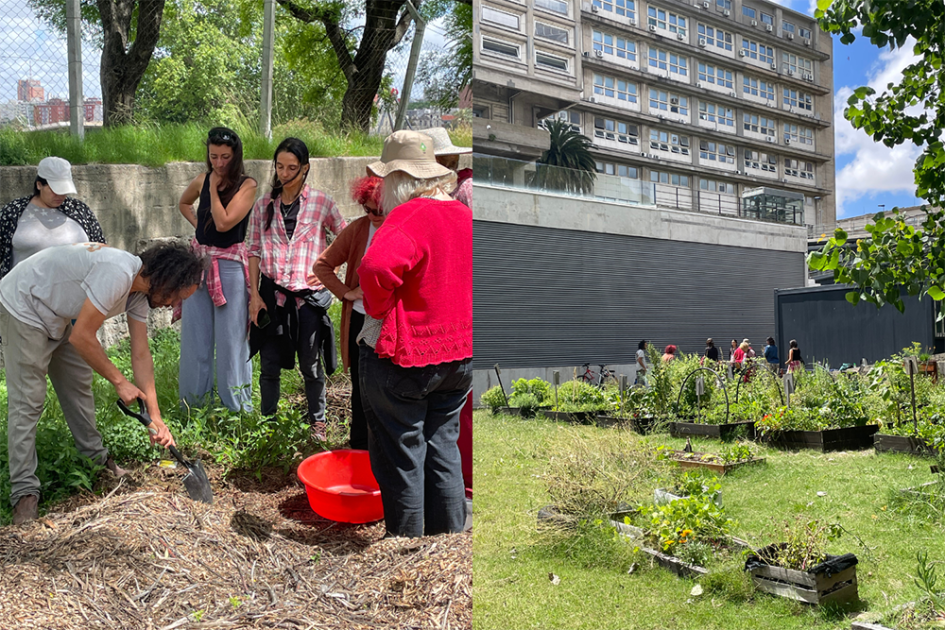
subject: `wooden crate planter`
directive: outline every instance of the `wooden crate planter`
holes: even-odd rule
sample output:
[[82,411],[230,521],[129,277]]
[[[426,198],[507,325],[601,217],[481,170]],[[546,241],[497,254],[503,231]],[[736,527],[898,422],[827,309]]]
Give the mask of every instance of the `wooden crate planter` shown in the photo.
[[755,439],[754,421],[721,424],[710,424],[691,422],[676,422],[670,423],[670,432],[672,437],[684,437],[693,436],[729,440],[741,437]]
[[867,449],[873,446],[873,435],[877,433],[879,428],[876,424],[835,429],[827,429],[820,431],[774,431],[759,435],[762,440],[774,446],[791,450],[797,450],[810,449],[824,452]]
[[[708,574],[708,570],[697,565],[688,564],[677,558],[663,553],[658,550],[640,545],[640,551],[651,557],[658,565],[669,570],[678,576],[689,578],[697,578]],[[642,529],[616,520],[611,520],[611,524],[623,536],[635,540],[642,540],[644,533]]]
[[[825,572],[816,573],[766,565],[756,566],[748,569],[758,590],[814,605],[822,605],[830,603],[840,605],[858,600],[856,564],[828,577]],[[762,554],[771,548],[767,548],[757,553]]]
[[634,432],[642,435],[646,435],[653,431],[658,423],[658,419],[654,416],[641,416],[639,417],[632,417],[630,420],[630,425]]
[[544,416],[553,420],[581,424],[593,424],[598,415],[598,412],[565,412],[545,410],[541,412]]
[[716,458],[707,460],[701,459],[707,454],[698,452],[690,453],[676,450],[667,452],[670,460],[678,464],[681,468],[686,469],[705,468],[719,475],[723,475],[728,472],[736,468],[747,465],[763,463],[766,459],[756,457],[751,459],[728,463],[723,463]]
[[916,437],[908,436],[891,435],[876,433],[874,436],[874,447],[877,452],[894,452],[918,455],[934,455],[935,451],[927,442]]
[[615,416],[600,414],[593,420],[598,427],[607,428],[629,423],[629,419]]

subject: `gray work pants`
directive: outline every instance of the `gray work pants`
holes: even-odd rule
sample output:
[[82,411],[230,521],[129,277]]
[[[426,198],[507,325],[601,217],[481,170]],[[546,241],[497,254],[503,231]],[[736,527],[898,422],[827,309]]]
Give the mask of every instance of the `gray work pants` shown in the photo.
[[55,390],[66,421],[72,433],[79,452],[102,465],[109,455],[95,424],[95,406],[92,391],[93,371],[69,342],[72,326],[68,326],[62,340],[49,340],[44,331],[19,321],[0,304],[0,346],[2,344],[8,396],[8,449],[11,484],[11,502],[14,506],[23,495],[40,494],[40,482],[36,475],[37,459],[35,444],[36,428],[44,408],[47,373]]

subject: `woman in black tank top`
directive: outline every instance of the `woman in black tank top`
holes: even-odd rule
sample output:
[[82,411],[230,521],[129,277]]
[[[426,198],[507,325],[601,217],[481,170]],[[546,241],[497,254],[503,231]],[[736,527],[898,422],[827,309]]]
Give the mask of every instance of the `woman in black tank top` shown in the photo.
[[244,241],[250,213],[255,199],[257,181],[245,175],[241,139],[230,129],[219,127],[210,130],[207,140],[206,171],[194,178],[180,199],[180,212],[195,228],[194,249],[209,259],[204,281],[196,293],[183,303],[182,316],[179,392],[181,400],[192,406],[206,404],[215,384],[222,403],[231,411],[250,410],[252,376],[246,332],[248,327],[248,271]]

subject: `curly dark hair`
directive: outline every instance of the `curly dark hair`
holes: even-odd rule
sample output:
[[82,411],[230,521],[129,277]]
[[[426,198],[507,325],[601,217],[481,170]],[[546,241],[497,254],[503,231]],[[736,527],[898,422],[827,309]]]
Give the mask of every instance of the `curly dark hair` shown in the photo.
[[156,244],[138,255],[142,262],[141,276],[150,280],[149,295],[164,300],[168,299],[175,293],[200,283],[206,266],[205,260],[183,244],[176,242]]

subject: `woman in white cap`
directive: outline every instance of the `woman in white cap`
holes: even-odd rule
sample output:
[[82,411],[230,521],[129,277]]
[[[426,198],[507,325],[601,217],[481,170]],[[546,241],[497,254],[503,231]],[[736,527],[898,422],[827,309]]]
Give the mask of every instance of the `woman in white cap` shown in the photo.
[[[59,157],[47,157],[40,161],[31,194],[11,201],[0,209],[0,279],[6,276],[14,266],[38,252],[49,247],[85,242],[106,243],[102,229],[96,217],[85,203],[71,196],[76,193],[69,162]],[[92,392],[93,371],[70,344],[66,343],[59,347],[50,359],[48,375],[57,394],[67,423],[74,434],[91,436],[88,440],[76,440],[80,452],[96,462],[101,463],[119,477],[126,473],[109,456],[95,427],[95,407]],[[82,427],[92,427],[92,432]]]
[[389,214],[362,258],[359,275],[367,317],[359,338],[361,395],[367,419],[372,470],[380,486],[388,535],[413,537],[463,531],[466,511],[458,438],[461,412],[472,384],[472,210],[450,197],[457,175],[436,162],[431,138],[415,131],[397,131],[385,140],[381,160],[368,166],[368,171],[384,179],[381,205]]
[[459,155],[471,153],[473,149],[469,147],[458,147],[453,144],[448,132],[443,126],[427,129],[422,132],[434,141],[434,152],[437,162],[453,171],[457,174],[456,186],[451,196],[455,199],[460,201],[470,208],[472,207],[472,180],[473,172],[471,168],[459,170]]

